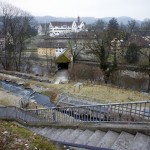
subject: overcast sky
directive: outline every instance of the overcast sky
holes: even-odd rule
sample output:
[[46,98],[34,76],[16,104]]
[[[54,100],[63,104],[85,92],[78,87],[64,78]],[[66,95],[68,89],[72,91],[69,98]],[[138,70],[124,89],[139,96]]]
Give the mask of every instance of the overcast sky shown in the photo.
[[136,19],[142,20],[146,18],[150,18],[150,0],[0,0],[4,2],[8,2],[18,7],[31,13],[32,15],[37,16],[44,16],[65,17],[78,17],[76,16],[85,17],[94,17],[98,18],[107,17],[111,17],[128,16],[133,18]]

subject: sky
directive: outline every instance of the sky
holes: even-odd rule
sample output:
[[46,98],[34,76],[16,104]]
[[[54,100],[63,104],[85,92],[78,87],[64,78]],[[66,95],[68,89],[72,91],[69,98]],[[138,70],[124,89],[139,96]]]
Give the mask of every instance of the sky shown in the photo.
[[6,2],[11,4],[22,9],[31,13],[32,15],[37,16],[44,16],[65,17],[78,17],[76,16],[85,17],[93,17],[97,18],[110,17],[115,17],[126,16],[130,17],[134,19],[143,20],[146,18],[150,18],[150,0],[0,0],[0,2]]

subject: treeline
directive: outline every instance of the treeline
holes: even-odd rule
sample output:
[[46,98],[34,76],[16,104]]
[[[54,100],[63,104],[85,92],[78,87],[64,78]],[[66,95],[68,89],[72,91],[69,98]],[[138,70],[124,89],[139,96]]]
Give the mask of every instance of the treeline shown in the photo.
[[35,22],[33,16],[29,13],[18,8],[10,4],[4,3],[0,3],[0,15],[1,21],[0,36],[3,41],[3,46],[1,46],[0,58],[0,62],[4,69],[9,70],[13,70],[20,71],[21,64],[22,58],[22,52],[24,48],[25,50],[25,41],[29,38],[34,35],[36,35],[37,32],[34,27],[35,27]]

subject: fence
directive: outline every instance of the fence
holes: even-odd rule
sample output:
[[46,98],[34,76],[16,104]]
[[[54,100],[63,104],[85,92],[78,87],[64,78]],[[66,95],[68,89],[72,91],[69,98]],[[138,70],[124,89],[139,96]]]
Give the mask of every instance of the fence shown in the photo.
[[37,116],[35,114],[31,114],[27,111],[23,109],[13,106],[7,106],[9,107],[5,106],[7,107],[3,106],[0,106],[0,119],[9,119],[7,120],[12,119],[14,119],[19,120],[25,122],[39,122],[43,119],[41,119]]
[[87,106],[85,105],[79,106],[61,107],[49,109],[27,110],[31,113],[33,113],[44,119],[48,120],[46,121],[61,122],[67,123],[80,122],[113,122],[132,123],[150,123],[150,101],[143,101],[139,102],[121,103],[112,103],[108,104]]
[[98,105],[90,105],[79,106],[61,107],[47,108],[49,109],[44,108],[40,109],[35,109],[25,110],[20,108],[14,107],[0,107],[0,118],[7,118],[9,119],[14,118],[22,120],[26,122],[42,122],[48,123],[46,122],[64,123],[85,122],[92,122],[96,123],[107,122],[113,123],[111,122],[128,123],[150,123],[150,101],[142,101],[140,102],[120,103],[114,103]]

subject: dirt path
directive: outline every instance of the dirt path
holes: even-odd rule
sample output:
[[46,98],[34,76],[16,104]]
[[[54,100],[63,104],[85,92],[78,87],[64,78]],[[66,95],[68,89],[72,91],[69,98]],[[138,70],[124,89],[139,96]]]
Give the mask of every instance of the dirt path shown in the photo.
[[54,84],[64,83],[68,82],[68,70],[63,69],[65,70],[60,70],[56,73],[55,80]]
[[22,98],[20,96],[16,96],[10,92],[4,90],[0,88],[0,105],[13,106],[18,106],[19,108],[19,100]]

